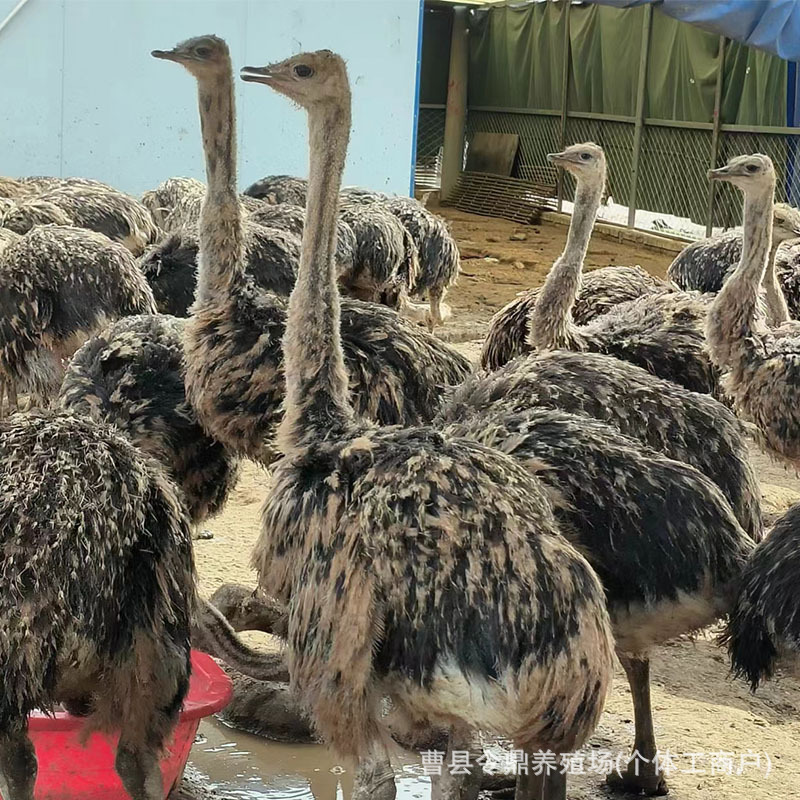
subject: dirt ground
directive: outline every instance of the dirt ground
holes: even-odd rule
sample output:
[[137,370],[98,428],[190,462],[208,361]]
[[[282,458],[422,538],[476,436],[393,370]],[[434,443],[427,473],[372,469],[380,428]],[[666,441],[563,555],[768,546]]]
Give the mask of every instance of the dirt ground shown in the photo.
[[[724,653],[715,646],[711,632],[693,642],[686,641],[659,648],[652,656],[652,690],[659,747],[674,756],[674,770],[670,775],[671,796],[679,800],[701,797],[717,800],[773,800],[800,796],[800,682],[784,672],[753,696],[743,684],[730,680]],[[464,273],[448,299],[455,315],[445,328],[446,337],[473,358],[477,356],[480,339],[492,314],[524,288],[539,284],[564,245],[566,227],[549,223],[527,226],[445,210],[462,251]],[[203,594],[209,594],[223,582],[255,583],[248,557],[258,533],[260,508],[270,479],[267,472],[249,463],[223,514],[207,523],[215,538],[195,544]],[[589,750],[625,753],[632,742],[633,730],[629,689],[620,669],[600,725],[591,742]],[[672,255],[594,236],[587,261],[591,267],[636,264],[663,277]],[[800,482],[796,476],[756,451],[753,456],[762,480],[766,509],[775,514],[800,498]],[[607,797],[598,771],[570,778],[571,800]],[[772,766],[767,775],[767,756]]]

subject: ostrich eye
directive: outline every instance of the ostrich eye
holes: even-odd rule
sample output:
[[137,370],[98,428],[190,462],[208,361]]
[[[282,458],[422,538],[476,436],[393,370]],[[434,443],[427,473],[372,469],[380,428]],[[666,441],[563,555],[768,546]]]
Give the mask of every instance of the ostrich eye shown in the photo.
[[582,152],[580,156],[582,160],[587,161],[591,159],[591,154],[587,152]]
[[314,74],[314,70],[309,66],[305,64],[299,64],[294,67],[294,72],[297,77],[302,78],[309,78]]
[[204,46],[199,46],[195,48],[195,54],[200,58],[206,59],[210,57],[212,53],[211,48]]
[[753,164],[749,164],[746,168],[747,172],[751,173],[755,173],[758,169],[757,165]]

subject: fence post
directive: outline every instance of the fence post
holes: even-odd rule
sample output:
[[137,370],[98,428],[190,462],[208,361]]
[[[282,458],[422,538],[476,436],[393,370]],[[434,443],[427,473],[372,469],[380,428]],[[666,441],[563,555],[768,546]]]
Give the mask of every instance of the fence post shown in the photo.
[[[561,100],[560,139],[560,150],[564,150],[566,146],[566,134],[568,110],[569,82],[571,59],[570,14],[572,4],[571,0],[565,0],[564,19],[563,66],[562,74],[563,78]],[[557,171],[557,211],[561,213],[563,202],[564,170]]]
[[[727,39],[720,35],[715,94],[713,124],[710,157],[710,168],[715,169],[717,165],[721,124],[721,102],[723,90],[724,74],[724,59]],[[706,237],[710,237],[713,229],[713,214],[716,197],[716,181],[709,181],[706,229]]]
[[468,62],[468,36],[467,19],[468,9],[464,6],[455,6],[453,10],[453,24],[452,28],[445,126],[444,130],[440,198],[445,201],[454,190],[463,167],[464,138],[466,125]]
[[637,207],[638,179],[644,124],[644,114],[648,60],[652,22],[652,5],[645,5],[644,12],[637,93],[635,119],[635,124],[630,183],[627,226],[632,229],[635,225],[635,218]]

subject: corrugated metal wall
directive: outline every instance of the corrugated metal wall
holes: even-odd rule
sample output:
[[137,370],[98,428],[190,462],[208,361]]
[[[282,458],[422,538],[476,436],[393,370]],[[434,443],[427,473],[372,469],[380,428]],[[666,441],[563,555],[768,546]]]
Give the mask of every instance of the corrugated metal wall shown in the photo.
[[[413,155],[416,77],[420,0],[30,0],[0,35],[0,174],[15,176],[33,174],[78,175],[100,179],[137,194],[170,175],[204,176],[193,79],[180,67],[151,59],[150,49],[167,48],[190,36],[213,32],[228,39],[235,67],[268,63],[302,50],[328,48],[341,52],[348,60],[354,100],[353,131],[345,181],[407,194]],[[238,84],[240,181],[243,186],[266,173],[307,174],[307,144],[304,115],[264,87]],[[0,0],[0,20],[10,12],[18,0]]]

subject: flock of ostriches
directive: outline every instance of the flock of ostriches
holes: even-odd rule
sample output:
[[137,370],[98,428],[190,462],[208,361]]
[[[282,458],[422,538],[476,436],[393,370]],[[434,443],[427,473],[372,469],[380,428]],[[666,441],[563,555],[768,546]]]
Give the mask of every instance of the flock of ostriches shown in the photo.
[[[476,731],[495,733],[525,751],[573,752],[584,744],[599,720],[617,655],[630,681],[635,714],[635,750],[647,760],[611,778],[616,788],[663,795],[649,694],[649,653],[655,646],[723,620],[734,671],[755,686],[772,673],[780,649],[800,643],[800,507],[790,510],[764,538],[758,482],[748,459],[747,434],[793,465],[800,463],[800,297],[794,269],[800,213],[774,204],[775,174],[769,157],[741,155],[708,176],[737,185],[744,197],[744,230],[690,246],[673,263],[669,283],[622,265],[580,275],[605,182],[606,158],[597,144],[577,144],[549,158],[576,178],[576,198],[566,246],[541,288],[524,293],[494,317],[479,371],[430,332],[448,316],[443,297],[458,274],[458,250],[444,223],[413,200],[340,187],[350,129],[350,90],[344,61],[328,50],[304,54],[267,67],[242,69],[243,80],[267,85],[306,109],[310,141],[309,180],[271,176],[237,193],[234,82],[227,45],[208,35],[152,55],[183,65],[196,78],[208,183],[171,177],[138,201],[97,181],[38,177],[0,182],[0,402],[13,409],[23,392],[32,408],[0,420],[0,790],[6,800],[32,800],[37,764],[26,726],[30,710],[62,706],[86,716],[89,728],[120,731],[115,767],[133,800],[162,800],[158,759],[188,688],[190,638],[203,637],[243,672],[258,676],[285,670],[322,739],[357,762],[356,796],[392,795],[387,732],[407,745],[446,737],[449,751],[474,749]],[[285,661],[280,668],[241,643],[218,610],[196,596],[191,530],[224,505],[242,457],[257,460],[272,471],[253,559],[263,591],[284,606]],[[567,796],[564,774],[518,776],[518,800],[554,800]],[[444,773],[431,779],[434,798],[474,798],[481,776]]]

